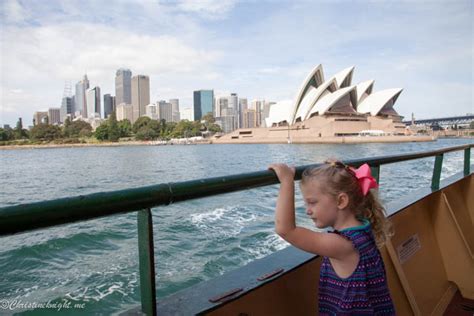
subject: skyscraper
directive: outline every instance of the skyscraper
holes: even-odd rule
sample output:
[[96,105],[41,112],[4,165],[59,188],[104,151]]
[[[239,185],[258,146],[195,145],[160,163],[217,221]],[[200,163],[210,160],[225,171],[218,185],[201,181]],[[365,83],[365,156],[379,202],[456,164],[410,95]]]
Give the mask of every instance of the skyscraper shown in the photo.
[[87,108],[86,115],[83,114],[83,118],[94,117],[98,116],[99,118],[101,115],[101,105],[100,88],[96,86],[96,87],[87,90]]
[[83,80],[82,80],[77,83],[76,82],[75,91],[74,113],[78,113],[84,117],[85,119],[87,116],[86,91],[89,87],[89,81],[86,74],[85,73]]
[[74,99],[75,98],[66,96],[64,97],[63,97],[61,106],[60,111],[60,122],[64,123],[68,115],[72,118],[74,113]]
[[210,113],[214,116],[214,111],[213,107],[214,101],[214,94],[213,90],[197,90],[199,91],[194,91],[194,120],[201,120],[202,116],[206,115],[206,114]]
[[111,94],[105,94],[104,97],[104,118],[108,118],[108,117],[116,108],[116,102],[115,104],[116,99],[115,97],[110,95]]
[[172,106],[172,121],[175,122],[179,122],[180,120],[179,102],[179,99],[170,99],[169,102]]
[[164,119],[167,122],[172,122],[172,117],[173,119],[172,112],[172,104],[163,100],[158,102],[158,107],[159,119],[162,120]]
[[48,111],[48,120],[49,124],[56,125],[60,123],[60,108],[49,108]]
[[248,102],[247,98],[239,98],[239,128],[244,127],[244,120],[243,115],[244,117],[244,111],[248,109]]
[[122,103],[131,104],[131,84],[132,72],[128,69],[120,68],[122,69],[117,70],[115,80],[115,88],[116,104],[118,105]]
[[131,102],[133,109],[133,119],[132,124],[140,117],[146,115],[146,107],[150,102],[150,86],[149,77],[144,75],[138,75],[133,77],[132,78],[131,94],[132,94]]

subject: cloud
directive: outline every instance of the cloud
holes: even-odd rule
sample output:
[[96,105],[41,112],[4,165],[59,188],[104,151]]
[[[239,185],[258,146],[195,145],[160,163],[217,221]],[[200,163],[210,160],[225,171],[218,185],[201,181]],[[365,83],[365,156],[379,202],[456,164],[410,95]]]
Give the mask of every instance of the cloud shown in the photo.
[[30,18],[31,16],[28,10],[27,10],[16,0],[5,0],[2,4],[2,14],[1,14],[3,22],[1,23],[22,23]]
[[35,102],[28,102],[24,99],[14,98],[12,93],[2,93],[1,104],[3,109],[22,108],[22,115],[29,117],[39,107],[59,106],[64,81],[72,79],[73,85],[87,72],[92,85],[100,85],[103,91],[113,91],[113,82],[116,70],[121,67],[131,68],[133,74],[158,75],[164,77],[171,74],[175,76],[198,73],[205,76],[215,76],[211,69],[214,62],[220,58],[220,51],[192,47],[178,38],[166,35],[156,36],[140,34],[116,29],[106,25],[73,22],[38,27],[30,26],[26,27],[12,26],[6,27],[1,42],[3,48],[2,57],[6,62],[2,66],[1,91],[17,89],[29,90]]
[[212,19],[224,19],[227,15],[234,7],[236,4],[236,0],[182,0],[177,2],[177,9],[187,12],[199,14],[202,17]]

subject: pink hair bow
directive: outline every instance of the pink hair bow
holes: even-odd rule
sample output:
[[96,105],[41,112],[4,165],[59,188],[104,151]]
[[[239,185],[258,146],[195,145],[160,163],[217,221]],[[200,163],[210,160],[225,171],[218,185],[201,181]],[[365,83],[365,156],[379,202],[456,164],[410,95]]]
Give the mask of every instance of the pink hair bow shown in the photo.
[[367,163],[366,163],[362,165],[357,169],[350,167],[349,167],[354,173],[361,187],[364,196],[366,196],[370,189],[379,187],[376,181],[372,176],[371,173],[371,169]]

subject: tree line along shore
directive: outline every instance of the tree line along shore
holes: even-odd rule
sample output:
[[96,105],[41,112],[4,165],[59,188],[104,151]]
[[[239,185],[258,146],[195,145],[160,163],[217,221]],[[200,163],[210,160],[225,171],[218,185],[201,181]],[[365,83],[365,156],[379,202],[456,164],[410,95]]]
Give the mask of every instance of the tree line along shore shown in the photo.
[[117,121],[114,112],[109,118],[94,130],[90,124],[81,120],[71,121],[68,117],[62,126],[49,124],[48,122],[34,125],[31,129],[24,129],[21,118],[17,121],[16,128],[0,128],[0,146],[43,146],[56,147],[55,145],[92,145],[135,144],[164,142],[177,138],[188,138],[205,135],[208,136],[221,132],[220,126],[216,124],[214,118],[210,115],[203,116],[202,121],[193,121],[183,120],[177,123],[163,120],[154,120],[148,117],[141,117],[132,124],[128,119]]

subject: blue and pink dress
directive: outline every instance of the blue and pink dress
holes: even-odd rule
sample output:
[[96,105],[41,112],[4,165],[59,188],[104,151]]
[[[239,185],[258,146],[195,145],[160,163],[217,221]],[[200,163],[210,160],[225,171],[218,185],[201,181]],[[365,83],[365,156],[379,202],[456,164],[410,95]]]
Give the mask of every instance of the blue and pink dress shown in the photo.
[[382,257],[377,247],[372,233],[370,224],[367,219],[362,219],[363,225],[332,232],[340,235],[351,241],[358,252],[360,257],[359,262],[354,272],[348,278],[340,278],[335,272],[330,262],[328,257],[323,257],[320,271],[319,294],[319,315],[395,315],[395,311],[388,287],[385,268]]

